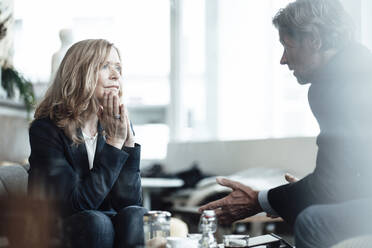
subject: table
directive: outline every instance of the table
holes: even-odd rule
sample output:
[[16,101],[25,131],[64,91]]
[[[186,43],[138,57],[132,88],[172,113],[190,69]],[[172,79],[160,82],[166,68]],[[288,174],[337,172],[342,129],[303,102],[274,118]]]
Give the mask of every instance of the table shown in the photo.
[[184,185],[184,181],[182,179],[166,178],[141,178],[142,189],[143,197],[143,204],[146,209],[151,210],[151,191],[155,189],[164,188],[176,188],[180,187]]
[[[233,225],[235,224],[242,223],[250,223],[251,225],[251,234],[254,236],[258,236],[263,234],[264,230],[264,224],[267,223],[276,223],[285,221],[280,217],[276,218],[267,217],[266,215],[267,214],[262,212],[250,217],[248,217],[244,219],[236,221]],[[199,210],[198,212],[199,206],[176,206],[174,207],[173,207],[172,211],[176,212],[189,214],[194,215],[200,215],[200,214]],[[220,226],[219,229],[221,232],[225,234],[231,232],[230,227],[226,228]],[[225,228],[227,230],[222,230]]]

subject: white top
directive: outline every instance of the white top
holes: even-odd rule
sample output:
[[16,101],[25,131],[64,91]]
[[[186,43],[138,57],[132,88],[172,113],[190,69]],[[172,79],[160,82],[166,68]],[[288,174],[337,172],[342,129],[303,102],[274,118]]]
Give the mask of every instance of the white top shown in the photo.
[[92,137],[88,135],[83,132],[82,132],[85,142],[85,144],[87,152],[89,164],[89,169],[91,170],[93,167],[93,163],[96,149],[97,143],[98,132],[96,133],[94,137]]

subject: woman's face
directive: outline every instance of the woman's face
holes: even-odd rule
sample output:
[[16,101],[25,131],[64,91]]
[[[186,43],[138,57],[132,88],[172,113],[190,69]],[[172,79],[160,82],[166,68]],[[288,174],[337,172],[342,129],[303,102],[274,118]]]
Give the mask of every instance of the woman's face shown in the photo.
[[108,93],[111,91],[119,95],[119,91],[121,88],[122,79],[121,72],[121,64],[118,53],[115,48],[111,48],[109,55],[101,68],[100,68],[98,76],[98,80],[95,91],[95,96],[101,103],[103,98],[104,92]]

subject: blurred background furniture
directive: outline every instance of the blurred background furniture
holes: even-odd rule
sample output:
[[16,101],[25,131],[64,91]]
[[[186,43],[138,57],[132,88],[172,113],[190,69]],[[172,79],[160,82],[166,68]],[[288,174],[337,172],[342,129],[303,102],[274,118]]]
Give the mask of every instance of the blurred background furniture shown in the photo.
[[0,167],[0,196],[1,202],[0,207],[0,247],[8,247],[9,241],[7,236],[8,228],[8,216],[5,216],[9,213],[11,202],[10,204],[11,199],[14,199],[18,197],[23,197],[26,195],[27,189],[28,174],[27,173],[26,168],[20,165],[4,165]]
[[143,206],[149,210],[153,210],[151,208],[151,191],[155,189],[164,188],[177,188],[183,186],[184,182],[180,179],[173,178],[147,178],[143,177],[141,178],[141,182],[143,197]]
[[2,165],[4,166],[0,166],[0,196],[5,197],[9,197],[21,195],[22,196],[26,195],[27,189],[28,175],[27,170],[27,166],[15,165]]
[[23,164],[27,163],[27,160],[30,153],[28,130],[30,121],[27,117],[26,110],[17,108],[17,106],[10,106],[6,108],[3,105],[2,108],[0,106],[0,135],[1,139],[0,146],[0,164],[9,164],[9,162],[17,164]]

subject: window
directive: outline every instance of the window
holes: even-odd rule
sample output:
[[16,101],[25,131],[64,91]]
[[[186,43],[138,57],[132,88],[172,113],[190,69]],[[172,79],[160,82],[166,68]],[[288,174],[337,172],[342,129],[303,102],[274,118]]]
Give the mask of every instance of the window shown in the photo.
[[180,124],[179,129],[173,140],[238,139],[245,139],[275,137],[316,135],[318,131],[316,122],[312,115],[307,103],[307,87],[298,85],[295,79],[286,68],[279,64],[282,51],[277,35],[277,31],[271,23],[272,17],[280,7],[284,7],[291,0],[269,0],[265,1],[227,0],[214,1],[210,0],[201,1],[183,0],[180,5],[181,16],[180,27],[180,64],[179,73],[182,104],[178,112]]
[[74,41],[90,38],[104,38],[115,43],[121,52],[123,62],[124,90],[125,98],[136,133],[137,140],[142,146],[142,159],[160,159],[165,157],[168,138],[168,127],[166,123],[166,110],[169,103],[170,41],[170,0],[129,0],[125,1],[111,0],[67,0],[63,1],[55,0],[46,1],[42,0],[16,0],[15,5],[15,12],[16,28],[14,66],[35,84],[39,96],[43,94],[50,80],[52,54],[60,48],[59,31],[63,28],[73,29]]
[[[290,71],[279,63],[283,50],[279,41],[278,33],[270,21],[279,9],[284,7],[294,0],[272,0],[258,1],[236,0],[180,0],[178,5],[180,14],[178,47],[180,51],[177,70],[180,77],[176,82],[180,93],[175,99],[181,102],[175,106],[174,116],[177,130],[171,134],[171,139],[180,141],[195,140],[222,140],[268,138],[302,136],[316,136],[320,130],[308,106],[307,97],[308,86],[299,85]],[[371,17],[369,13],[372,9],[371,0],[341,0],[347,10],[353,17],[359,32],[358,38],[371,48],[372,44]]]

